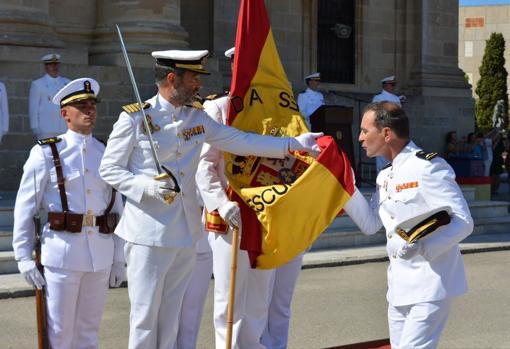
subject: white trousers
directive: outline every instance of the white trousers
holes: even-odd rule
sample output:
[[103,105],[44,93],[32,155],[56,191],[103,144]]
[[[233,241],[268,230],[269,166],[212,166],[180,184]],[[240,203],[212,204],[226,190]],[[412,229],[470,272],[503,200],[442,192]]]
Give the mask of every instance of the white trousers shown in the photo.
[[53,349],[96,349],[100,346],[98,334],[108,288],[110,268],[96,272],[81,272],[45,266],[48,336],[50,344]]
[[[236,349],[253,349],[266,348],[259,342],[266,325],[269,300],[269,286],[272,270],[255,270],[250,267],[247,251],[238,250],[234,312],[232,340],[232,347]],[[213,251],[213,272],[215,281],[214,288],[214,321],[216,349],[225,349],[227,311],[230,281],[232,231],[230,229],[227,235],[216,234],[215,238],[210,240]]]
[[172,349],[175,343],[177,335],[179,315],[185,291],[191,276],[191,272],[195,263],[196,251],[194,247],[186,248],[167,248],[139,245],[126,242],[124,248],[127,264],[128,290],[131,305],[130,318],[129,349]]
[[290,261],[274,270],[272,279],[271,290],[271,297],[268,316],[267,326],[262,337],[262,343],[269,349],[283,349],[287,348],[290,319],[291,317],[291,303],[297,280],[302,265],[303,257],[302,253]]
[[195,349],[205,303],[212,274],[212,267],[213,263],[212,250],[204,253],[197,253],[196,263],[193,269],[190,281],[186,289],[181,309],[177,340],[174,349]]
[[390,305],[388,307],[388,315],[390,338],[392,349],[432,349],[437,348],[441,333],[447,321],[450,310],[453,302],[452,297],[441,301],[419,303],[411,305],[397,307]]

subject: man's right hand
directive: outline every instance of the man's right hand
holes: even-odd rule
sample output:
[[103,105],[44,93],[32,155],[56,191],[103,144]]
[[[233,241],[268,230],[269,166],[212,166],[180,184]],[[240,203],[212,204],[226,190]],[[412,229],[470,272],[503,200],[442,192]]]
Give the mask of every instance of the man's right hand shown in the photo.
[[45,280],[37,268],[34,260],[23,260],[18,262],[18,268],[20,272],[24,277],[28,284],[41,290],[45,284]]
[[231,226],[239,228],[241,224],[241,216],[240,209],[237,203],[232,201],[229,201],[229,202],[218,208],[218,212],[221,217]]
[[173,201],[172,199],[178,194],[169,188],[173,188],[169,178],[168,179],[160,180],[151,179],[146,182],[144,189],[144,194],[149,197],[161,201],[162,203],[169,204]]

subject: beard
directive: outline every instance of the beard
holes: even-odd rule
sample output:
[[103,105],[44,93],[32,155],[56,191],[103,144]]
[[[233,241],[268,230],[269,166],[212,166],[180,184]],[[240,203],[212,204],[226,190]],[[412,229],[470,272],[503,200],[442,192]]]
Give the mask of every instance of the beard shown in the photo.
[[170,98],[181,105],[191,104],[193,101],[193,97],[197,94],[198,90],[198,89],[193,88],[189,87],[187,88],[182,81],[178,81],[178,83],[174,90],[172,92]]

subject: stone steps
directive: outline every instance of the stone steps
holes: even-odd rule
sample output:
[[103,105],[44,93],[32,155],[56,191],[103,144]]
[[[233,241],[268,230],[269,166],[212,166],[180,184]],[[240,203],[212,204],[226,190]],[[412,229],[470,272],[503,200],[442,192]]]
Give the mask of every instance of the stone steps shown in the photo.
[[[356,247],[375,244],[383,244],[386,240],[384,229],[382,229],[374,235],[364,235],[352,222],[352,226],[345,227],[345,226],[335,227],[331,226],[316,240],[311,249],[313,251],[328,249]],[[506,215],[497,217],[487,217],[474,219],[474,229],[471,235],[494,234],[505,234],[510,233],[510,215]]]
[[[311,249],[313,251],[329,249],[341,249],[372,245],[377,244],[381,245],[385,243],[386,238],[383,230],[371,236],[367,236],[361,233],[354,223],[346,214],[336,218],[332,223],[313,245]],[[475,228],[473,235],[504,233],[510,232],[508,228],[510,225],[510,216],[508,213],[508,202],[500,201],[475,201],[474,188],[462,188],[465,197],[469,204],[472,215],[475,220]],[[17,267],[12,249],[12,237],[13,215],[14,198],[15,194],[11,193],[0,193],[4,198],[0,203],[0,274],[17,273]],[[364,196],[369,199],[374,188],[362,188],[361,190]]]

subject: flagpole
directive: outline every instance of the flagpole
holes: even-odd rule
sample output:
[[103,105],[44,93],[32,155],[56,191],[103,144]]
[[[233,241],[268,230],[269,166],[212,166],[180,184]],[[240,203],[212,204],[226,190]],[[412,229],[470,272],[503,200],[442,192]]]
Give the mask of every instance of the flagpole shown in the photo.
[[237,258],[238,254],[238,227],[233,226],[232,241],[231,247],[232,249],[231,265],[230,284],[229,296],[227,310],[226,347],[226,349],[231,349],[232,343],[233,322],[234,312],[235,291],[236,285]]

